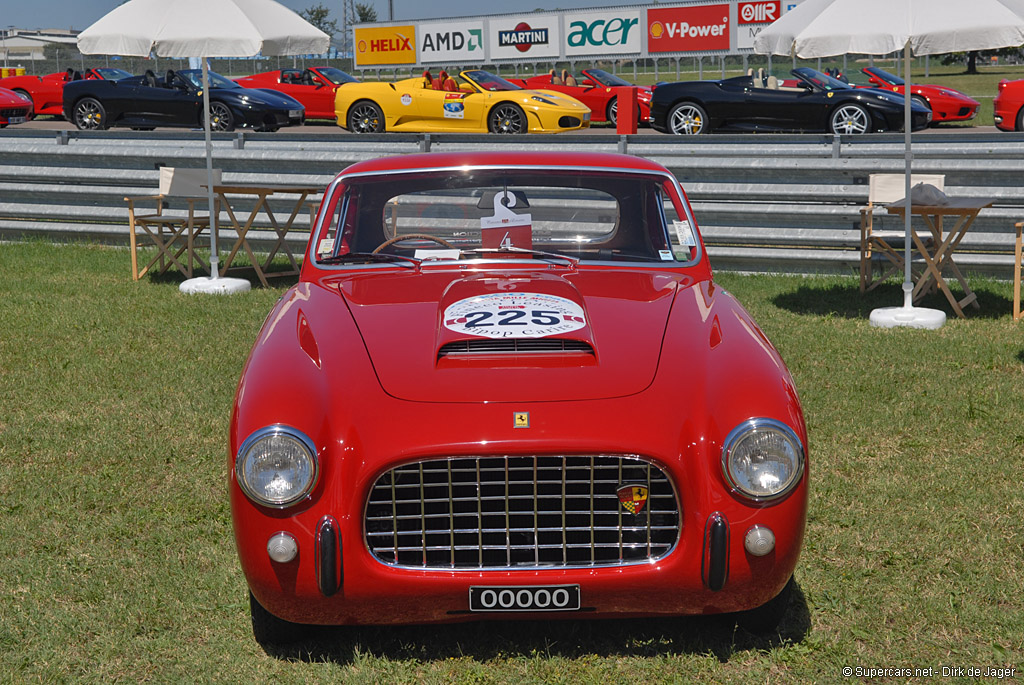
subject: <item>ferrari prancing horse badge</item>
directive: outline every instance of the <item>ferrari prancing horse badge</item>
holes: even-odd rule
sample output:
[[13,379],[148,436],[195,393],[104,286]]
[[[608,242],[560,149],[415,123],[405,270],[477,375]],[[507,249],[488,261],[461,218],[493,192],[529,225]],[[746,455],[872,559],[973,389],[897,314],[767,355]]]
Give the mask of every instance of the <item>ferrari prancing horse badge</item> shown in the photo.
[[622,486],[616,491],[621,504],[630,514],[638,514],[644,507],[648,499],[648,488],[644,485],[628,484]]

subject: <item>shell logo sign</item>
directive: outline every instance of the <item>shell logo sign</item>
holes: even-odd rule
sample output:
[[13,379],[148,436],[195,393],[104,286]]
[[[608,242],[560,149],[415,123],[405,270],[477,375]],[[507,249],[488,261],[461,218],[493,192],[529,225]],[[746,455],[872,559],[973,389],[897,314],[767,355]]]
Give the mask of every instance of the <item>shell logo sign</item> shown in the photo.
[[729,4],[707,6],[664,8],[651,8],[647,10],[648,52],[655,53],[719,50],[730,50]]
[[415,64],[416,58],[415,25],[405,25],[354,29],[356,66]]

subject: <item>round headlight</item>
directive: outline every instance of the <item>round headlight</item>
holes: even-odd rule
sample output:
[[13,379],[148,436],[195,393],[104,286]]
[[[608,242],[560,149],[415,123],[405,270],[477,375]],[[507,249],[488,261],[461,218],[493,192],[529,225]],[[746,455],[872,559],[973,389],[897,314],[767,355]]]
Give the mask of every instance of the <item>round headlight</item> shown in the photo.
[[285,507],[295,503],[307,495],[315,485],[317,474],[316,450],[311,440],[299,431],[286,426],[270,426],[259,430],[249,436],[240,448],[236,461],[236,478],[242,490],[250,499],[259,504],[272,507]]
[[804,466],[804,452],[802,444],[791,428],[774,419],[756,418],[744,422],[732,430],[725,440],[722,456],[723,473],[730,486],[740,494],[755,501],[763,501],[781,498],[795,488],[801,477]]

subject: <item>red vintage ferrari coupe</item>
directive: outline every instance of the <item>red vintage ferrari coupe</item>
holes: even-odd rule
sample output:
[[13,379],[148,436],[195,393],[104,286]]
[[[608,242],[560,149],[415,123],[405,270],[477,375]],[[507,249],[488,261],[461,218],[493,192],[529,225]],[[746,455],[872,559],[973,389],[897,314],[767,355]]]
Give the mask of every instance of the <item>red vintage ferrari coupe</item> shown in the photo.
[[288,642],[304,635],[310,625],[433,623],[480,620],[609,618],[741,612],[737,618],[752,629],[771,630],[786,613],[804,531],[807,501],[806,428],[793,380],[775,348],[737,300],[715,283],[695,218],[680,185],[664,167],[637,157],[589,153],[470,152],[411,155],[360,162],[339,174],[325,191],[297,285],[287,291],[267,317],[241,374],[230,424],[228,469],[235,540],[249,588],[254,635],[262,643]]
[[314,67],[303,69],[285,69],[266,72],[234,80],[244,87],[275,90],[284,93],[304,104],[307,119],[335,119],[335,97],[337,89],[344,84],[358,82],[358,80],[345,72],[333,67]]
[[[976,117],[980,103],[957,90],[942,86],[914,84],[911,87],[911,98],[932,110],[931,126],[946,121],[967,121]],[[903,94],[905,90],[905,81],[897,76],[876,67],[868,67],[861,70],[869,77],[870,85],[864,86]]]
[[997,128],[1004,131],[1024,131],[1024,80],[1009,81],[1004,79],[998,85],[998,92],[994,99],[994,122]]
[[[578,100],[592,110],[592,122],[606,121],[616,123],[618,110],[617,87],[635,85],[615,75],[598,69],[584,69],[580,77],[570,76],[565,69],[560,77],[554,71],[526,79],[508,79],[512,82],[528,89],[551,90],[567,94]],[[645,124],[649,121],[652,90],[649,86],[637,86],[638,113],[637,122]]]
[[35,115],[62,115],[63,91],[64,85],[70,81],[82,79],[96,79],[117,80],[133,75],[121,69],[104,67],[86,69],[84,73],[70,68],[66,71],[40,76],[27,75],[8,77],[0,80],[0,87],[12,90],[28,97],[33,104]]
[[0,88],[0,128],[3,128],[10,124],[17,124],[33,119],[33,108],[32,101],[20,93],[3,88]]

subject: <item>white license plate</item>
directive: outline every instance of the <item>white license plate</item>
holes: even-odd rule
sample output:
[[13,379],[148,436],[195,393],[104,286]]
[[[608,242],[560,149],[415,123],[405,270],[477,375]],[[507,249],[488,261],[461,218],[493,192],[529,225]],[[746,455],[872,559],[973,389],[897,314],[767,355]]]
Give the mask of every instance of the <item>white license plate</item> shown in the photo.
[[472,586],[469,590],[470,612],[530,612],[553,611],[576,611],[580,609],[580,585],[556,585],[554,586]]
[[24,117],[8,117],[8,124],[17,124],[24,123],[27,119]]
[[589,112],[583,115],[583,121],[589,121],[591,117],[591,113]]
[[302,113],[302,110],[289,110],[289,114],[288,112],[290,118],[297,118],[301,117]]

